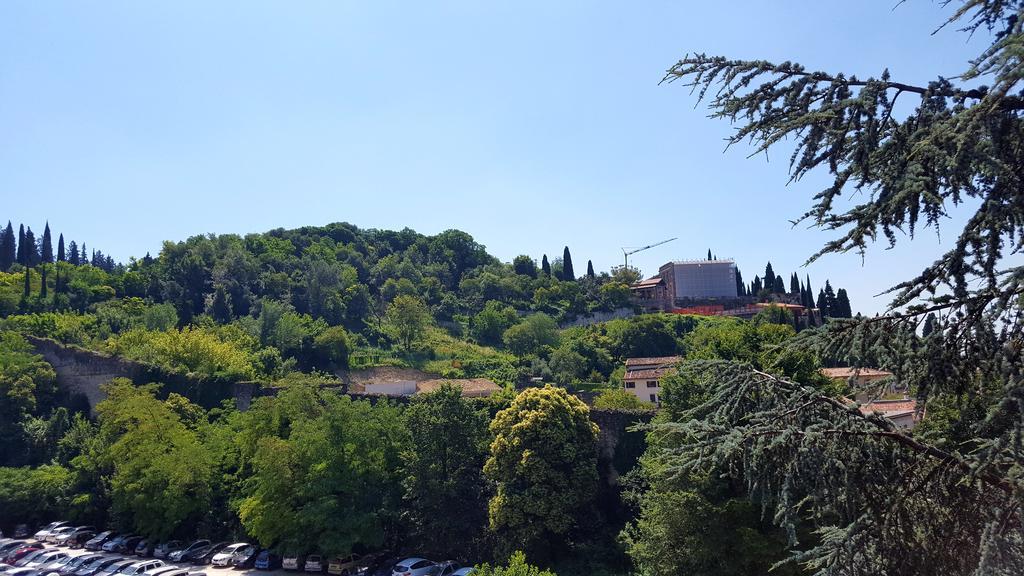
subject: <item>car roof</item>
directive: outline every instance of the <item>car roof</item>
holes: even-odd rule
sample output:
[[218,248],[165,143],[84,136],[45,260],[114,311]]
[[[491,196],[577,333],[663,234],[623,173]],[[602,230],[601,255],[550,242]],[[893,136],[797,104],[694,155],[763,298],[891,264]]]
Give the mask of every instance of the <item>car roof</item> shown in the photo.
[[410,564],[425,560],[427,560],[425,558],[415,557],[411,557],[405,559],[398,562],[398,564]]

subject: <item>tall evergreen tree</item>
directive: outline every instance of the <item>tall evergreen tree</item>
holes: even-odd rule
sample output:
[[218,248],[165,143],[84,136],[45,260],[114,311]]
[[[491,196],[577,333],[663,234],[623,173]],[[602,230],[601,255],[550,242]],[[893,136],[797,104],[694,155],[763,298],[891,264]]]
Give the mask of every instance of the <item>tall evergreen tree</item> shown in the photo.
[[562,279],[566,281],[574,281],[575,277],[571,255],[568,246],[565,246],[563,251],[562,274]]
[[757,297],[763,288],[761,279],[759,276],[755,276],[751,284],[751,295]]
[[542,257],[542,263],[541,267],[543,275],[550,277],[551,275],[551,268],[545,253]]
[[795,295],[800,295],[800,282],[798,276],[796,272],[791,274],[790,283],[790,294]]
[[765,273],[763,277],[764,281],[764,286],[767,288],[772,289],[774,284],[774,280],[776,275],[770,262],[768,262],[765,269]]
[[781,275],[776,275],[773,285],[773,292],[777,294],[785,294],[785,283]]
[[835,307],[836,309],[836,317],[843,318],[852,318],[852,308],[846,289],[840,288],[836,293]]
[[17,261],[17,247],[16,240],[14,236],[12,224],[9,220],[8,223],[2,234],[2,244],[0,244],[0,271],[8,271],[12,265]]
[[53,250],[51,232],[47,221],[45,225],[41,243],[41,250],[40,259],[41,263],[54,263],[54,254]]
[[26,249],[25,227],[20,223],[19,228],[16,257],[16,261],[23,266],[29,266],[29,258]]
[[72,240],[68,246],[68,262],[73,265],[77,266],[81,264],[80,256],[78,247],[76,242]]
[[740,269],[737,266],[736,270],[736,274],[735,278],[736,284],[737,297],[741,297],[745,296],[746,288]]
[[707,259],[708,261],[712,261],[713,259],[711,250],[709,247],[707,255]]
[[27,267],[24,270],[23,299],[28,299],[31,294],[31,268]]
[[587,276],[592,279],[596,276],[591,260],[588,260],[587,269]]
[[40,262],[40,256],[36,239],[31,227],[26,227],[25,234],[25,251],[27,266],[37,266]]
[[936,316],[933,312],[929,312],[925,319],[925,321],[922,330],[922,335],[925,339],[934,332],[937,322]]
[[48,266],[44,264],[39,267],[41,278],[41,282],[40,297],[43,299],[47,298],[48,294],[47,279],[47,272]]
[[84,241],[81,245],[79,252],[79,256],[80,264],[84,265],[90,263],[89,256],[85,242]]
[[66,256],[64,239],[62,233],[58,237],[57,260],[58,262],[62,262],[66,261]]
[[827,299],[825,293],[822,288],[818,293],[816,305],[822,318],[830,317],[830,313]]
[[806,283],[805,283],[807,295],[807,303],[804,305],[809,308],[815,308],[814,293],[809,277],[809,273],[806,276]]

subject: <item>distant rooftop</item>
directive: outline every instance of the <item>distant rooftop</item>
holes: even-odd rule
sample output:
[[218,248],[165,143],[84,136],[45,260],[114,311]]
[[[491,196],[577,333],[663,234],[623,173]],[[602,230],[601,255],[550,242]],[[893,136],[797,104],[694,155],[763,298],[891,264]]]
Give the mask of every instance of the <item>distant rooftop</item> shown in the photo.
[[825,368],[821,369],[821,373],[830,378],[836,379],[840,378],[861,377],[885,377],[894,375],[889,371],[867,368],[837,367],[839,368]]
[[731,259],[721,259],[709,260],[705,259],[685,260],[675,260],[670,263],[673,264],[721,264],[725,263],[734,264],[736,260],[729,258]]

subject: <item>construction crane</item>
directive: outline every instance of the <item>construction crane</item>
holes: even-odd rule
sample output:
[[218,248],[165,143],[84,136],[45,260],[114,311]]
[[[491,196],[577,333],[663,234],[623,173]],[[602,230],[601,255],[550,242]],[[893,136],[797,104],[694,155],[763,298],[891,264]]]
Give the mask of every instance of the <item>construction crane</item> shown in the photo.
[[677,238],[674,237],[669,239],[638,248],[630,247],[623,247],[622,249],[624,256],[624,267],[628,269],[628,257],[633,254],[676,240]]

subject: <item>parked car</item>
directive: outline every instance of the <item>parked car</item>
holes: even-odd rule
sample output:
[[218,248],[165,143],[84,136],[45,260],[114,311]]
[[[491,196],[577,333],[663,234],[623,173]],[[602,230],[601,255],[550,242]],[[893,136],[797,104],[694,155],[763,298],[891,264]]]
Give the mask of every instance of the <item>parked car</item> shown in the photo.
[[17,549],[26,546],[26,542],[19,540],[10,540],[10,541],[0,544],[0,562],[4,562],[6,555],[7,555],[13,552]]
[[336,557],[331,560],[327,569],[328,573],[335,576],[350,576],[354,574],[359,574],[366,573],[375,559],[377,555],[370,555],[364,556],[357,554],[351,554],[346,557]]
[[12,564],[17,567],[27,567],[29,563],[34,561],[38,557],[51,551],[50,549],[36,548],[37,549],[32,549],[26,553],[20,555]]
[[299,570],[303,568],[305,563],[305,557],[297,555],[287,555],[283,558],[282,567],[286,570]]
[[29,554],[41,551],[43,548],[42,544],[36,543],[26,544],[22,542],[22,545],[14,548],[3,558],[3,562],[10,565],[15,565],[20,559]]
[[34,567],[42,569],[45,566],[68,556],[67,552],[51,550],[47,550],[42,554],[35,556],[32,560],[25,564],[26,567]]
[[437,563],[438,569],[432,573],[435,576],[452,576],[457,570],[461,568],[460,564],[452,560],[448,560]]
[[219,567],[230,566],[232,556],[240,549],[250,544],[244,542],[240,542],[227,545],[211,557],[211,565]]
[[56,522],[52,522],[46,525],[34,534],[34,539],[41,542],[45,540],[53,530],[69,525],[70,523],[66,521],[60,521]]
[[114,564],[125,560],[124,558],[115,556],[116,557],[104,557],[99,560],[87,563],[78,569],[74,574],[74,576],[95,576],[99,574],[112,564]]
[[72,558],[57,571],[61,576],[69,576],[75,573],[79,569],[91,562],[94,562],[104,557],[99,554],[84,554]]
[[74,557],[65,554],[65,556],[48,563],[36,567],[45,574],[55,574],[59,573],[59,570],[69,563]]
[[48,543],[55,544],[59,538],[74,531],[74,527],[69,525],[70,526],[62,526],[49,531],[44,541]]
[[137,556],[146,557],[152,556],[153,550],[156,544],[154,540],[147,538],[142,538],[136,545],[132,553]]
[[86,530],[84,531],[76,532],[65,543],[69,548],[76,549],[83,548],[86,542],[95,536],[95,530]]
[[145,576],[187,576],[189,573],[187,569],[183,569],[175,566],[168,566],[166,565],[147,572]]
[[169,553],[167,557],[170,561],[176,562],[181,561],[181,556],[195,549],[207,546],[211,543],[209,540],[201,539],[192,542],[182,549]]
[[85,542],[84,548],[87,550],[96,551],[102,550],[103,545],[111,539],[117,536],[116,532],[108,530],[109,531],[104,531],[97,534],[92,538]]
[[106,566],[97,572],[95,576],[112,576],[119,573],[124,568],[136,562],[137,561],[133,559],[122,558]]
[[394,566],[393,571],[393,576],[432,576],[436,564],[429,560],[421,558],[407,558]]
[[136,535],[131,535],[124,538],[115,548],[114,552],[121,554],[128,555],[133,554],[138,542],[142,540],[142,536]]
[[181,549],[184,544],[178,540],[173,540],[161,543],[154,547],[153,554],[152,554],[154,558],[166,559],[172,553]]
[[41,572],[35,568],[16,568],[5,572],[5,576],[41,576]]
[[273,570],[281,567],[281,558],[269,550],[264,549],[258,554],[253,567],[259,570]]
[[138,576],[148,571],[164,566],[165,564],[162,560],[156,559],[148,559],[150,560],[137,561],[122,568],[117,574],[127,576]]
[[229,542],[218,542],[195,549],[181,556],[181,562],[189,562],[193,564],[206,564],[210,562],[213,556],[219,553],[231,543]]
[[29,534],[29,529],[27,524],[22,523],[15,526],[12,537],[21,539],[23,538],[27,538]]
[[231,559],[231,565],[232,567],[241,569],[252,568],[255,562],[256,557],[260,551],[259,547],[255,545],[248,545],[237,550],[233,555]]
[[51,534],[49,541],[59,546],[69,546],[76,541],[80,537],[87,534],[95,535],[95,527],[91,526],[78,526],[66,531],[61,529]]
[[323,572],[326,565],[326,560],[322,558],[322,556],[316,554],[307,556],[306,561],[303,566],[303,570],[308,573],[316,573]]
[[473,567],[464,567],[455,571],[452,576],[471,576],[475,568]]

